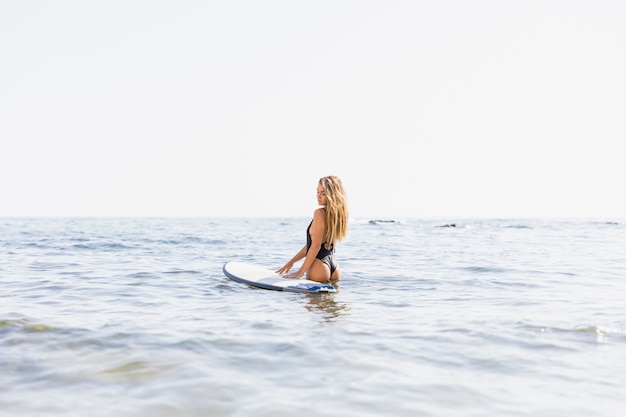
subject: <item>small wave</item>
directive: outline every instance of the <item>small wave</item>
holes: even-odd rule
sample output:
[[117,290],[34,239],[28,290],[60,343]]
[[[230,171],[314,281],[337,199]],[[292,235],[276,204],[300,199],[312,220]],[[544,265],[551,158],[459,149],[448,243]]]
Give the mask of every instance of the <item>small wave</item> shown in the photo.
[[511,229],[532,229],[532,227],[527,225],[519,224],[514,224],[510,225],[504,226],[504,228]]
[[164,274],[173,275],[195,275],[202,274],[202,272],[200,271],[195,270],[177,269],[173,269],[175,270],[165,271]]
[[546,326],[528,325],[524,325],[525,328],[542,333],[565,334],[587,336],[591,336],[595,342],[601,343],[606,341],[606,337],[611,336],[622,335],[623,333],[621,328],[593,325],[584,325],[571,328],[565,328]]
[[135,272],[137,273],[132,273],[126,276],[129,278],[134,279],[135,279],[158,278],[158,275],[152,272]]
[[394,220],[388,219],[390,220],[382,219],[372,219],[374,220],[369,220],[368,223],[372,225],[392,225],[401,224],[402,222],[398,220]]
[[462,267],[458,269],[474,273],[502,273],[509,272],[509,271],[503,268],[493,267],[475,266],[472,266],[468,267]]
[[434,227],[441,228],[455,228],[460,227],[455,223],[448,223],[440,225],[438,225]]
[[603,224],[609,226],[626,226],[626,223],[622,222],[608,221],[601,224]]
[[70,247],[73,249],[79,250],[94,251],[113,251],[133,249],[134,247],[115,242],[113,243],[83,243],[75,244]]
[[92,248],[90,245],[81,243],[79,244],[75,244],[71,246],[72,249],[83,250],[91,250]]

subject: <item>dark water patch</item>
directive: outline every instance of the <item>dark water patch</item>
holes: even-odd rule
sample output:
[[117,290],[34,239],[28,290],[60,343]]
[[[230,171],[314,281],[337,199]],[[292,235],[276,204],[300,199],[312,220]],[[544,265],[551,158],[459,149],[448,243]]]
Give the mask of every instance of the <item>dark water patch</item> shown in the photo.
[[36,242],[30,242],[23,244],[17,244],[17,249],[63,249],[61,248],[56,241],[54,245],[45,241],[38,241]]
[[468,267],[459,267],[458,270],[466,271],[475,274],[505,274],[511,272],[507,269],[498,267],[475,266],[474,266]]
[[225,245],[232,242],[218,239],[198,237],[179,238],[168,238],[152,239],[146,238],[137,240],[139,247],[148,246],[170,246],[174,247],[178,246],[183,247],[191,247],[200,245],[209,247],[216,246]]
[[71,249],[77,250],[90,251],[96,251],[111,252],[129,250],[138,248],[137,246],[133,246],[122,243],[116,242],[95,242],[91,243],[81,243],[72,245]]
[[455,223],[447,223],[443,224],[435,226],[435,227],[440,228],[452,228],[463,227]]
[[95,245],[91,245],[86,243],[79,243],[71,246],[70,249],[75,250],[84,250],[86,251],[95,249]]
[[528,226],[530,225],[518,224],[510,224],[512,225],[507,225],[503,227],[506,229],[531,229],[534,227]]
[[140,272],[135,272],[128,274],[124,277],[129,278],[132,280],[155,279],[160,278],[160,273],[142,271]]
[[170,275],[200,275],[204,274],[203,272],[195,270],[177,269],[173,269],[168,271],[164,271],[163,274]]
[[598,221],[596,222],[591,222],[594,224],[600,226],[619,227],[624,227],[626,226],[626,222],[614,221]]
[[29,267],[29,269],[37,271],[56,271],[67,267],[68,263],[64,262],[60,262],[38,261],[34,261]]

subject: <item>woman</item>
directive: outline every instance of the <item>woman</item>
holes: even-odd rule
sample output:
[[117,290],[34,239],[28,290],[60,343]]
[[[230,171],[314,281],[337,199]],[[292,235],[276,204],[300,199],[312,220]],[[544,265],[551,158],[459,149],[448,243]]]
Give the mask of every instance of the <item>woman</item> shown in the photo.
[[[346,237],[348,216],[345,194],[341,180],[334,176],[328,176],[320,179],[317,188],[317,197],[318,203],[321,207],[315,210],[312,220],[307,229],[307,243],[298,251],[294,257],[275,273],[284,274],[284,278],[300,278],[306,274],[307,279],[319,282],[326,282],[330,280],[340,280],[341,274],[334,257],[334,248],[336,243]],[[299,270],[292,273],[288,273],[296,262],[305,258]]]

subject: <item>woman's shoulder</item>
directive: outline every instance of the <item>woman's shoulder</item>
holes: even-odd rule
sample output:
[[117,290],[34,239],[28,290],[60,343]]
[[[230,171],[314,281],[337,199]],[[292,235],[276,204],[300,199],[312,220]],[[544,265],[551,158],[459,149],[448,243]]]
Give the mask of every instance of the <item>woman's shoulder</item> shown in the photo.
[[326,210],[324,207],[320,207],[316,209],[313,214],[314,218],[318,217],[325,218],[326,214]]

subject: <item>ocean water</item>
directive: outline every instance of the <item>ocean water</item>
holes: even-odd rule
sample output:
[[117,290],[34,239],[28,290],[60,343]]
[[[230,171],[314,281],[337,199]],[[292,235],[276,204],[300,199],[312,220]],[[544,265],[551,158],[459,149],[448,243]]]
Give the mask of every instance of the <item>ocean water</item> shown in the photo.
[[0,416],[242,416],[360,416],[554,416],[562,417],[623,416],[626,408],[626,223],[618,221],[507,219],[454,220],[456,227],[444,227],[446,220],[395,219],[394,223],[351,218],[349,238],[336,248],[343,275],[336,294],[312,295],[255,289],[227,279],[220,268],[228,260],[242,260],[277,269],[303,245],[309,218],[105,219],[10,219],[0,219]]

